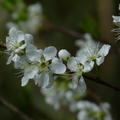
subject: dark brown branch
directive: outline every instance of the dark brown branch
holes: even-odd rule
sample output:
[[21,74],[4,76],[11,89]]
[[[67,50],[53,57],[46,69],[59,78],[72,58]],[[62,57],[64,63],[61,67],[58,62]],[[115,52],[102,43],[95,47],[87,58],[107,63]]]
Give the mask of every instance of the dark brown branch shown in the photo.
[[19,110],[14,106],[12,105],[2,98],[0,98],[0,104],[8,109],[14,113],[18,116],[23,120],[32,120],[34,119],[30,118]]
[[[56,31],[67,34],[68,35],[72,36],[76,38],[83,39],[85,40],[84,35],[73,30],[66,28],[62,26],[58,26],[54,25],[48,21],[46,19],[45,21],[44,19],[43,24],[46,28],[47,29],[49,30]],[[116,47],[118,46],[112,45],[111,44],[108,40],[102,39],[97,40],[105,44],[110,44],[112,46],[110,50],[111,53],[120,53],[120,48]]]
[[84,74],[83,77],[91,81],[94,81],[95,82],[103,85],[111,88],[117,91],[120,91],[120,87],[114,84],[111,84],[97,77],[94,77]]
[[91,91],[92,90],[87,89],[86,93],[90,96],[99,104],[103,103],[102,102],[101,98],[99,97],[101,96],[99,96]]
[[79,33],[67,28],[60,26],[53,25],[53,24],[46,20],[44,20],[43,23],[45,27],[49,30],[51,30],[61,32],[67,34],[76,38],[84,39],[84,35]]

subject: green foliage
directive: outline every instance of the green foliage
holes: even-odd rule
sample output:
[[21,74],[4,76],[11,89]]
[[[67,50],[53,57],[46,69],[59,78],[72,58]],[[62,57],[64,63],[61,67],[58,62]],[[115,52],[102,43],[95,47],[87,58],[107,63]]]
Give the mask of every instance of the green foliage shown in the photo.
[[0,3],[2,7],[8,11],[8,12],[13,11],[16,6],[16,2],[17,3],[22,0],[1,0]]
[[98,25],[95,19],[95,18],[90,15],[85,15],[83,18],[85,19],[81,22],[79,22],[79,26],[84,32],[88,32],[89,33],[94,37],[99,38],[100,37],[100,33]]

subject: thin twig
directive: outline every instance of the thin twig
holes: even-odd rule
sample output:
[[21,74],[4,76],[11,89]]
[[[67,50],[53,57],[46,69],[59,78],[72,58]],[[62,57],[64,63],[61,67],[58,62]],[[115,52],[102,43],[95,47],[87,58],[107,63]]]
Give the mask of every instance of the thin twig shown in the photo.
[[[43,24],[48,30],[57,31],[63,33],[64,33],[71,36],[76,38],[85,40],[84,34],[82,34],[73,30],[66,28],[62,26],[53,25],[53,24],[46,20],[45,21],[44,19]],[[108,40],[104,39],[100,39],[96,41],[100,41],[100,42],[105,44],[109,44],[113,47],[111,47],[110,52],[113,53],[120,53],[120,48],[115,45],[112,45],[111,44]]]
[[0,97],[0,104],[8,109],[14,113],[18,116],[23,120],[34,120],[23,113],[18,109],[14,106],[9,103],[4,99]]
[[86,93],[90,96],[99,104],[101,104],[103,102],[100,97],[101,96],[99,96],[91,91],[92,90],[87,89]]
[[103,85],[111,88],[117,91],[120,91],[120,86],[118,86],[114,84],[109,83],[97,77],[95,77],[84,74],[83,77],[91,81],[94,81],[95,82]]
[[85,39],[83,34],[81,34],[70,29],[66,28],[62,26],[58,26],[54,25],[48,21],[46,20],[44,20],[43,23],[45,27],[49,30],[51,30],[61,32],[67,34],[76,38]]

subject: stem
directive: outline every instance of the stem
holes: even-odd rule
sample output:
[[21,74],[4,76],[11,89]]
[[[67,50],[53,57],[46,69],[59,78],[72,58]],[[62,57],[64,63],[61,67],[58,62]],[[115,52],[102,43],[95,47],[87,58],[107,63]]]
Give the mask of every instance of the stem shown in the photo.
[[118,86],[114,84],[109,83],[103,80],[98,77],[95,77],[89,76],[85,74],[84,73],[83,77],[91,81],[93,81],[100,84],[104,85],[113,89],[117,91],[120,91],[120,86]]
[[98,67],[96,63],[95,64],[96,76],[99,77]]
[[18,109],[14,106],[7,102],[7,101],[0,97],[0,104],[8,109],[14,113],[18,116],[23,120],[33,120],[33,119],[28,117],[28,116],[23,113]]

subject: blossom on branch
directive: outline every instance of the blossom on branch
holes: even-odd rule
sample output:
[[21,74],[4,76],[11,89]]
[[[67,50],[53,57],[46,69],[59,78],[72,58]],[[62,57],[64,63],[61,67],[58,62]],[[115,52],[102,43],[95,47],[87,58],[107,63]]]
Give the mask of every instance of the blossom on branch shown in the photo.
[[[91,34],[85,34],[86,41],[84,46],[82,43],[81,45],[83,45],[82,49],[80,49],[77,53],[77,57],[79,57],[79,58],[84,60],[84,62],[89,63],[91,67],[91,69],[93,68],[95,63],[99,66],[100,65],[104,62],[104,59],[105,57],[109,52],[111,46],[107,44],[104,44],[100,49],[99,45],[100,47],[99,43],[97,43],[94,41],[92,39],[90,35]],[[79,41],[79,45],[81,42],[81,40],[79,40],[78,42],[77,40],[77,44]]]
[[70,72],[74,72],[70,75],[72,75],[72,81],[73,89],[75,89],[77,93],[81,94],[85,92],[86,90],[86,85],[83,77],[82,76],[83,73],[91,71],[90,70],[89,64],[82,64],[82,63],[78,57],[72,57],[68,60],[67,65],[67,66],[70,71]]
[[27,45],[29,44],[33,44],[34,40],[33,41],[33,36],[29,34],[25,34],[21,31],[16,28],[12,27],[9,31],[9,36],[6,37],[6,45],[7,49],[6,51],[9,55],[10,53],[10,56],[7,62],[7,64],[10,64],[12,60],[15,62],[16,62],[20,59],[20,55],[21,57],[24,53],[24,51]]

